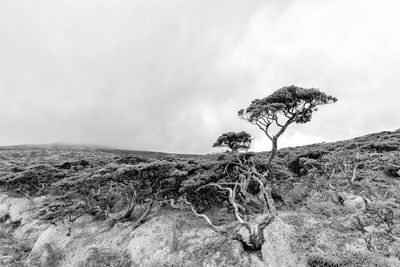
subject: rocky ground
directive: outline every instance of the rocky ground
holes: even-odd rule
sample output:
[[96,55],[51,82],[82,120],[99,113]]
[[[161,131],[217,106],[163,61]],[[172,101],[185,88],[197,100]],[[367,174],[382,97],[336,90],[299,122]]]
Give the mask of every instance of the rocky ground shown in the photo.
[[[56,202],[57,192],[46,190],[64,178],[70,181],[78,177],[91,178],[105,175],[116,166],[138,163],[136,155],[126,151],[22,148],[0,149],[0,265],[5,266],[400,266],[400,131],[378,133],[345,141],[282,149],[278,153],[275,165],[273,196],[278,208],[278,218],[264,230],[265,241],[260,252],[251,253],[243,249],[240,243],[227,239],[211,230],[204,221],[187,210],[174,209],[165,204],[155,205],[146,221],[132,231],[132,224],[145,207],[138,206],[130,220],[111,224],[109,219],[99,219],[97,214],[84,214],[69,224],[66,220],[44,218],[41,213],[47,204]],[[174,161],[202,162],[201,177],[209,175],[209,169],[203,166],[222,158],[220,154],[201,156],[181,156],[158,153],[143,154],[139,157],[170,158]],[[209,206],[205,211],[214,222],[227,229],[234,220],[231,209],[225,204]],[[267,153],[257,153],[260,162],[267,157]]]

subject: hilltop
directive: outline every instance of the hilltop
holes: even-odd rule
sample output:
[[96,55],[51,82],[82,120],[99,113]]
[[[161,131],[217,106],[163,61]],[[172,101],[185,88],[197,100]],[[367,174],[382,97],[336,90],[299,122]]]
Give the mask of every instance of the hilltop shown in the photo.
[[[205,221],[178,201],[184,195],[198,211],[206,215],[217,225],[228,231],[235,221],[234,211],[228,202],[227,195],[214,189],[196,190],[209,182],[224,181],[224,170],[233,157],[233,153],[219,153],[207,155],[188,155],[154,152],[121,150],[104,147],[80,146],[61,144],[0,147],[0,187],[2,191],[0,198],[0,261],[11,266],[146,266],[400,266],[400,130],[376,133],[348,140],[279,149],[271,175],[272,193],[278,212],[278,218],[264,230],[265,242],[259,252],[251,251],[236,241],[227,239],[211,230]],[[254,153],[256,167],[262,171],[269,152]]]

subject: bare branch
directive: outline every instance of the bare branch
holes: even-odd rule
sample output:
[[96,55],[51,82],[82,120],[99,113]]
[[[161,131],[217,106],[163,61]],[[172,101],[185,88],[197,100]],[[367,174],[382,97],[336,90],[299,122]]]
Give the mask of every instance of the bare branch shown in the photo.
[[154,203],[154,200],[151,200],[148,204],[146,209],[143,213],[141,217],[134,223],[132,227],[132,231],[133,231],[142,224],[143,224],[149,214]]
[[241,205],[235,202],[235,192],[237,188],[238,184],[239,183],[235,183],[234,189],[232,189],[228,187],[223,187],[220,185],[216,183],[210,183],[202,187],[211,186],[215,186],[222,190],[227,190],[229,193],[229,200],[232,205],[234,208],[235,215],[237,220],[242,224],[246,224],[239,212],[239,208],[244,209]]
[[355,182],[357,172],[359,156],[359,150],[358,150],[356,155],[354,168],[353,169],[352,178],[350,180],[350,184],[353,184],[354,180]]
[[204,219],[212,230],[213,230],[217,233],[222,235],[228,238],[231,238],[231,235],[227,232],[219,227],[213,224],[209,217],[207,215],[203,214],[197,213],[193,206],[188,200],[184,199],[184,202],[189,205],[189,206],[191,210],[195,215]]

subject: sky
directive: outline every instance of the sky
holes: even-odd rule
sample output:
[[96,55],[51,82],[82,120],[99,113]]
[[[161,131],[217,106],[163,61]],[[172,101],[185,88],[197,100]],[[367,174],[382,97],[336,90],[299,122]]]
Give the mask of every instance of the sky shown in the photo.
[[400,66],[400,2],[395,0],[380,1],[356,0],[274,0],[112,0],[1,0],[0,5],[0,145],[33,144],[60,142],[103,145],[127,149],[187,153],[212,153],[218,151],[211,146],[223,132],[246,130],[254,137],[252,150],[263,151],[270,149],[269,141],[257,127],[237,117],[237,111],[248,106],[253,99],[265,97],[283,86],[294,85],[306,88],[313,87],[338,98],[338,103],[322,106],[309,123],[300,125],[292,124],[280,139],[278,146],[283,147],[348,139],[369,133],[400,128],[400,86],[398,82]]

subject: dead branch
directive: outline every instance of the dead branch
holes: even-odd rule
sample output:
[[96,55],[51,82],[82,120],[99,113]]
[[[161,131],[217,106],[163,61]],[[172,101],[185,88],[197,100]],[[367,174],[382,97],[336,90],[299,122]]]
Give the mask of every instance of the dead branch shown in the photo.
[[191,210],[195,215],[204,219],[212,230],[219,234],[220,234],[226,237],[227,238],[232,238],[232,236],[227,232],[221,228],[213,224],[211,220],[207,215],[198,213],[193,206],[188,200],[184,199],[184,202],[189,205],[189,206]]
[[239,204],[235,202],[236,188],[237,190],[238,183],[235,183],[234,189],[232,189],[228,187],[223,187],[220,185],[216,183],[211,183],[204,186],[202,187],[211,186],[215,186],[222,190],[226,190],[229,191],[229,200],[232,205],[234,208],[235,216],[239,223],[244,224],[245,224],[245,222],[239,212],[239,208],[244,209],[244,207]]
[[362,232],[363,234],[367,233],[367,232],[364,227],[364,226],[361,221],[361,219],[357,216],[353,217],[357,220],[355,221],[353,221],[353,223],[357,229],[358,230]]
[[389,165],[393,167],[400,168],[400,166],[396,164],[388,162],[388,166]]
[[132,231],[133,231],[142,224],[143,224],[150,212],[153,205],[155,201],[153,200],[151,200],[148,204],[146,209],[143,213],[141,217],[134,223],[132,227]]
[[350,180],[350,184],[353,184],[356,179],[357,170],[359,163],[359,150],[357,150],[357,154],[356,154],[354,166],[353,170],[352,177]]

